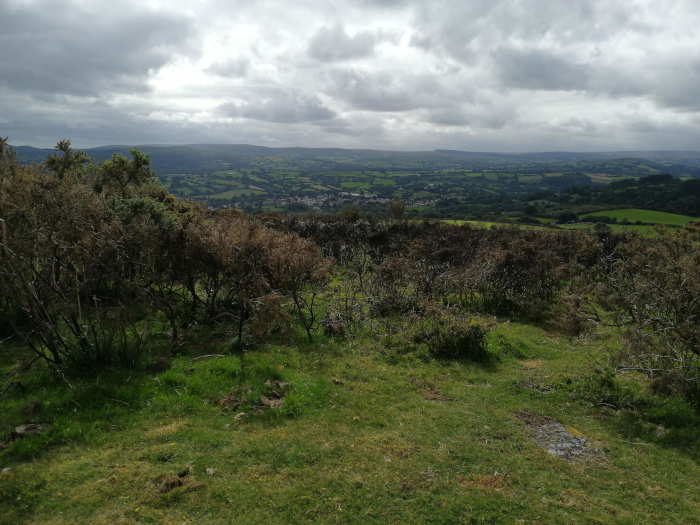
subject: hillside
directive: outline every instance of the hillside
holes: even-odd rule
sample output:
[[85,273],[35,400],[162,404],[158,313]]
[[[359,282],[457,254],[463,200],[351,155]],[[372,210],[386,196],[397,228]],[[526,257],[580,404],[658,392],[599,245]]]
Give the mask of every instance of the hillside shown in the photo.
[[[205,346],[190,342],[163,372],[131,371],[72,381],[73,391],[59,381],[46,384],[38,368],[23,379],[29,393],[4,402],[1,408],[13,424],[23,422],[19,409],[35,406],[35,421],[52,421],[53,428],[45,439],[28,438],[0,456],[1,466],[10,470],[0,475],[1,524],[130,523],[442,523],[501,522],[548,523],[694,523],[700,510],[698,417],[681,404],[660,402],[624,376],[613,376],[595,364],[604,360],[609,336],[577,346],[548,331],[517,323],[501,323],[489,336],[497,361],[436,360],[368,339],[266,347],[252,352],[229,355],[222,342]],[[537,442],[543,424],[561,423],[583,448],[568,460],[551,454]],[[264,395],[274,399],[273,389],[285,398],[281,408],[269,409],[239,400]],[[4,371],[23,359],[21,352],[3,345]],[[223,357],[197,358],[209,354],[227,354]]]
[[212,209],[174,197],[157,184],[146,156],[137,150],[94,162],[62,143],[62,155],[48,157],[44,166],[17,164],[10,149],[0,143],[0,523],[257,523],[261,522],[420,523],[527,522],[533,523],[652,522],[692,523],[698,517],[700,400],[698,223],[660,231],[652,238],[598,224],[593,231],[522,229],[512,226],[482,227],[381,217],[264,214]]

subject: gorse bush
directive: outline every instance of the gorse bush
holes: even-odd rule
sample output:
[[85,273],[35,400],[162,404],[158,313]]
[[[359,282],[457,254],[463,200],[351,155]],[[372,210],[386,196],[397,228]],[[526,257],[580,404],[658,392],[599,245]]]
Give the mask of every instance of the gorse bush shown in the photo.
[[453,320],[452,322],[440,321],[434,322],[429,326],[420,330],[414,340],[419,343],[423,342],[427,344],[429,350],[438,357],[465,358],[475,360],[484,360],[490,358],[486,337],[487,332],[482,325],[466,320]]
[[[91,182],[102,175],[103,163],[89,164],[84,156],[73,154],[67,141],[59,144],[64,154],[62,163],[51,156],[46,166],[18,166],[4,141],[0,158],[0,292],[6,299],[0,306],[5,321],[11,325],[18,336],[41,357],[55,367],[92,361],[106,362],[113,361],[118,348],[132,343],[130,326],[141,321],[133,315],[139,310],[139,297],[145,283],[141,269],[149,264],[144,258],[150,253],[142,246],[162,237],[160,230],[149,216],[139,216],[128,229],[108,207],[113,197],[109,192],[98,192]],[[138,188],[124,185],[120,191],[121,199],[139,199]],[[133,180],[134,184],[147,185],[143,164],[136,167],[144,177]],[[127,172],[136,166],[127,161],[121,167]],[[148,161],[135,153],[134,164]]]
[[257,338],[265,338],[265,326],[288,321],[287,307],[310,337],[319,324],[318,292],[329,279],[333,261],[323,257],[317,245],[295,234],[272,230],[259,221],[236,212],[212,213],[201,207],[181,203],[155,184],[148,157],[134,148],[129,159],[119,155],[93,164],[85,154],[71,150],[69,141],[62,141],[44,165],[20,166],[13,152],[3,140],[0,149],[0,317],[27,346],[54,368],[87,367],[136,362],[143,338],[156,318],[166,317],[174,341],[193,324],[234,325],[239,347],[248,324]]
[[691,223],[683,230],[670,231],[660,230],[657,237],[649,239],[630,234],[616,239],[616,243],[611,247],[609,231],[581,236],[580,260],[573,262],[570,270],[573,276],[571,288],[565,302],[564,322],[575,331],[585,331],[602,324],[617,326],[621,331],[624,347],[614,355],[613,362],[617,368],[643,372],[652,382],[652,387],[660,391],[681,393],[700,407],[700,255],[698,223]]

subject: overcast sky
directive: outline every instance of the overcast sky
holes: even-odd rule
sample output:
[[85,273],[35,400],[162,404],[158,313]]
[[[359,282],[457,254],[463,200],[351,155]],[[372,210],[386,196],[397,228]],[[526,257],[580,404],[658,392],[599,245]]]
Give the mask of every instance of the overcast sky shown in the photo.
[[472,151],[503,151],[700,149],[700,7],[697,0],[187,0],[0,0],[0,134],[14,144],[48,147],[67,137],[77,148],[113,144],[240,143],[273,146],[339,147],[408,150],[456,149]]

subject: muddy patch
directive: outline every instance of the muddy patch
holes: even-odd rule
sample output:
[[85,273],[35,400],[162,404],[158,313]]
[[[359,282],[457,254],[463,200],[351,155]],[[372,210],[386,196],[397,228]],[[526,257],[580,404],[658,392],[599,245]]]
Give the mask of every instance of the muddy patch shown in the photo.
[[515,416],[526,424],[528,428],[533,435],[534,439],[545,451],[570,463],[578,463],[591,460],[601,460],[605,459],[604,453],[593,443],[579,432],[572,428],[566,427],[554,419],[544,416],[540,416],[528,411],[516,411]]

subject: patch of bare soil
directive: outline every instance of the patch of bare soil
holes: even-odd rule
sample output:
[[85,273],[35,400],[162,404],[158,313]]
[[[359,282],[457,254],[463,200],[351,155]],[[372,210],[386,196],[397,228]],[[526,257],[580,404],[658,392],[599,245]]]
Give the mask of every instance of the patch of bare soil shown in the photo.
[[239,393],[231,393],[225,397],[220,400],[220,403],[223,408],[228,408],[235,409],[247,402],[247,399],[244,397],[238,397]]
[[526,424],[533,435],[534,439],[545,451],[570,463],[576,463],[593,460],[601,461],[605,459],[604,453],[589,440],[573,428],[568,428],[552,418],[537,415],[528,411],[516,411],[515,416]]
[[525,369],[529,370],[532,370],[541,368],[544,362],[543,360],[539,359],[534,359],[536,360],[518,361],[519,365],[520,363]]
[[466,486],[470,486],[499,492],[505,489],[510,485],[510,481],[503,475],[497,475],[482,476],[478,476],[471,478],[463,478],[459,480],[459,483]]
[[435,387],[430,388],[422,390],[421,393],[424,399],[432,401],[453,401],[456,399],[441,394]]
[[161,484],[159,485],[158,490],[161,493],[165,493],[169,492],[175,488],[183,486],[184,483],[182,479],[176,476],[167,476]]
[[[197,482],[192,474],[194,469],[190,466],[176,474],[172,474],[166,475],[158,485],[158,492],[164,494],[179,489],[185,491],[201,487],[204,483]],[[207,472],[214,469],[207,469]]]

